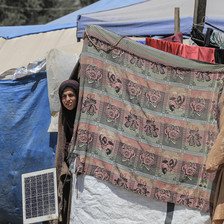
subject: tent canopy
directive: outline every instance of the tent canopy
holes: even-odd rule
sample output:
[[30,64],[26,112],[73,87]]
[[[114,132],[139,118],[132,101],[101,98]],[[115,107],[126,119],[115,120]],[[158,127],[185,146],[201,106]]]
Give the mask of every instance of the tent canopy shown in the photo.
[[78,15],[86,13],[100,12],[101,11],[115,9],[127,6],[138,3],[148,1],[146,0],[127,0],[123,1],[117,0],[110,1],[112,0],[100,0],[88,6],[69,14],[64,16],[49,23],[47,24],[64,24],[73,23],[73,27],[74,26],[74,22],[76,27],[77,17]]
[[[148,0],[148,1],[133,5],[117,9],[87,14],[83,14],[78,18],[77,29],[77,39],[81,38],[84,31],[87,25],[91,25],[93,24],[98,25],[113,32],[126,36],[140,36],[161,35],[165,36],[174,34],[174,9],[179,6],[180,10],[180,31],[186,35],[190,35],[191,29],[193,24],[193,20],[195,0]],[[224,18],[222,10],[224,7],[224,1],[220,0],[215,0],[213,1],[207,1],[206,14],[206,21],[220,28],[224,28]]]
[[2,37],[8,39],[31,34],[47,32],[56,30],[72,28],[76,27],[77,23],[77,16],[84,13],[89,13],[117,8],[119,8],[137,3],[141,2],[145,2],[147,0],[127,0],[123,1],[117,0],[110,1],[112,0],[101,0],[97,2],[81,9],[53,21],[47,24],[41,25],[18,26],[10,26],[0,27],[0,37]]
[[117,0],[101,0],[97,2],[53,21],[47,24],[42,25],[24,26],[18,26],[0,27],[0,38],[0,48],[0,58],[1,62],[0,69],[0,73],[1,73],[13,68],[26,67],[28,63],[32,62],[36,60],[42,60],[42,58],[46,56],[51,49],[55,48],[72,53],[76,53],[79,55],[81,52],[82,47],[82,43],[76,41],[75,37],[76,35],[76,24],[77,16],[82,13],[92,12],[109,9],[122,7],[140,2],[143,2],[147,0],[127,0],[123,1]]

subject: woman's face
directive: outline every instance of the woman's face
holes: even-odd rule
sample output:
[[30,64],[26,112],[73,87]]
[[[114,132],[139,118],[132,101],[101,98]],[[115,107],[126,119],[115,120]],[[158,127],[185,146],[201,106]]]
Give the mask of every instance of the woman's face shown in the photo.
[[74,91],[71,87],[66,87],[63,92],[62,97],[62,102],[65,108],[69,110],[73,110],[75,107],[77,103],[77,100],[76,95]]

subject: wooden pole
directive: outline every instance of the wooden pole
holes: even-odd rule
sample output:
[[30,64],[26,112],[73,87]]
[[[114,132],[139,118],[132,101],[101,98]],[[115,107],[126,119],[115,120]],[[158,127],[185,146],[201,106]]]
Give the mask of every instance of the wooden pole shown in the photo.
[[175,25],[174,30],[174,34],[178,34],[176,33],[180,32],[180,17],[179,8],[177,7],[176,9],[175,7],[174,16]]
[[201,31],[203,31],[204,25],[203,23],[206,12],[206,8],[207,0],[195,0],[194,13],[193,24],[194,22],[194,27],[200,30]]

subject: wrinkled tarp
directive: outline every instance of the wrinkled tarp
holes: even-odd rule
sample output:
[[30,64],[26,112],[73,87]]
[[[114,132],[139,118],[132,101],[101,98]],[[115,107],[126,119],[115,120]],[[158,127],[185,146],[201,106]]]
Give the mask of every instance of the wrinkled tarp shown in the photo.
[[[82,223],[89,224],[87,223],[102,224],[141,224],[146,223],[159,224],[163,224],[166,218],[167,204],[163,202],[154,200],[149,200],[141,195],[137,195],[106,182],[87,175],[83,175],[78,178],[78,192],[73,188],[72,206],[71,209],[70,224]],[[211,223],[209,214],[196,210],[182,206],[175,205],[172,222],[172,224],[190,224],[188,223],[197,224],[209,224]],[[74,175],[73,185],[75,188],[76,184],[76,177]]]
[[35,61],[28,64],[27,67],[13,68],[10,69],[4,72],[0,73],[0,80],[8,80],[10,79],[15,80],[15,79],[24,77],[28,75],[35,74],[46,70],[46,60],[44,57],[43,59],[39,61]]
[[15,80],[10,80],[0,81],[1,98],[0,105],[0,151],[1,155],[0,160],[0,170],[1,174],[0,179],[1,186],[0,191],[0,223],[13,223],[17,224],[22,223],[22,207],[21,174],[54,167],[54,160],[56,147],[57,135],[56,133],[48,133],[48,129],[51,117],[48,98],[48,94],[46,72],[43,72],[31,75]]

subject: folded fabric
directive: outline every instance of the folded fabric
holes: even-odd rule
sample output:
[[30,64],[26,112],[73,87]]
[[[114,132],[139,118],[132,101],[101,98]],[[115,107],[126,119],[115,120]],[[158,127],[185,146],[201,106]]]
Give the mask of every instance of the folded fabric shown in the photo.
[[163,39],[163,40],[171,42],[174,42],[183,43],[183,36],[182,32],[178,32],[177,34],[164,38]]
[[218,32],[220,31],[213,30],[213,31],[210,36],[210,39],[211,43],[215,43],[216,44],[221,48],[223,48],[224,46],[224,33]]

